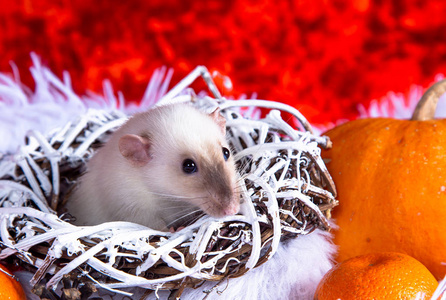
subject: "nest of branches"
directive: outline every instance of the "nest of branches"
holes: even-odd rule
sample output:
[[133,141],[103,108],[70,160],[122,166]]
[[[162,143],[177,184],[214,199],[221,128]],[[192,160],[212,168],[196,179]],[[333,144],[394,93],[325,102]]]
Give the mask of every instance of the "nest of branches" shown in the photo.
[[[194,223],[175,233],[157,231],[137,224],[126,222],[114,222],[82,227],[70,223],[70,216],[63,211],[66,196],[84,171],[86,162],[107,139],[108,135],[127,119],[121,112],[112,113],[99,110],[91,110],[76,122],[71,122],[45,136],[37,132],[31,132],[27,138],[27,144],[13,155],[4,155],[0,162],[0,230],[1,246],[0,259],[12,260],[33,273],[32,283],[34,293],[43,298],[86,298],[100,288],[128,295],[128,288],[136,287],[145,288],[149,292],[165,289],[172,290],[171,297],[179,297],[184,289],[197,287],[205,281],[220,281],[226,278],[241,276],[251,269],[260,266],[271,258],[282,241],[310,233],[316,229],[329,230],[330,210],[336,205],[334,184],[320,156],[320,147],[330,147],[328,139],[312,134],[310,125],[298,111],[284,104],[262,100],[228,100],[221,97],[204,68],[198,69],[164,96],[161,102],[192,102],[199,107],[219,106],[227,122],[228,137],[242,180],[243,214],[217,219],[205,216]],[[214,97],[184,93],[185,89],[199,74],[205,78]],[[257,108],[271,108],[266,117],[257,119],[245,116]],[[296,117],[297,130],[282,119],[280,111]]]

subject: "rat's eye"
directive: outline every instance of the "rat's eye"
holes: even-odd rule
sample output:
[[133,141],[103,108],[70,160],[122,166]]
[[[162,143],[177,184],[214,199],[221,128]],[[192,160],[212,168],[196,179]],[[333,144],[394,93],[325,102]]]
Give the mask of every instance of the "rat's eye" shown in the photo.
[[230,156],[230,152],[229,149],[228,149],[224,147],[223,146],[222,150],[225,162],[226,161],[227,161]]
[[183,162],[182,168],[183,170],[186,174],[190,174],[194,173],[198,171],[198,168],[196,164],[193,160],[189,159],[185,159]]

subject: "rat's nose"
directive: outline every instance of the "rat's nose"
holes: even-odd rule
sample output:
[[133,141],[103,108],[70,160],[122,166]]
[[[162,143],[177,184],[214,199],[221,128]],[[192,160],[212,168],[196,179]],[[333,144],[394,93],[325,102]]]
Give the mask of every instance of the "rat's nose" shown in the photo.
[[240,206],[239,202],[235,201],[229,204],[229,205],[225,207],[223,211],[226,216],[234,215],[239,212]]

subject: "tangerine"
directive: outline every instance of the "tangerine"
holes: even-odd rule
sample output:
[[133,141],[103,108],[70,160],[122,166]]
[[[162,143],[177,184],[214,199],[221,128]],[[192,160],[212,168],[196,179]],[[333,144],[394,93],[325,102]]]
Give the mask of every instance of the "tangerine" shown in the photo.
[[355,299],[429,299],[437,288],[438,282],[430,271],[420,262],[414,258],[405,254],[393,252],[381,252],[357,256],[340,263],[327,272],[320,282],[317,288],[314,299],[323,300],[340,299],[344,300]]
[[26,300],[26,296],[24,291],[20,283],[11,274],[8,269],[4,266],[0,264],[0,299],[17,300]]

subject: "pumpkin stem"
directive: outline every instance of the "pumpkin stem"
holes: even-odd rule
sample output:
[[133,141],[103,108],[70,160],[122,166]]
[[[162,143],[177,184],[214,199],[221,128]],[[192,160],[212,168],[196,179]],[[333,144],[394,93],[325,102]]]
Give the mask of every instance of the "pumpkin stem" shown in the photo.
[[411,120],[430,120],[434,119],[436,109],[439,98],[446,92],[446,78],[433,85],[424,93],[422,97],[419,101],[416,107],[412,116]]

